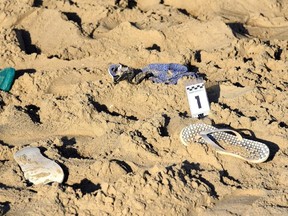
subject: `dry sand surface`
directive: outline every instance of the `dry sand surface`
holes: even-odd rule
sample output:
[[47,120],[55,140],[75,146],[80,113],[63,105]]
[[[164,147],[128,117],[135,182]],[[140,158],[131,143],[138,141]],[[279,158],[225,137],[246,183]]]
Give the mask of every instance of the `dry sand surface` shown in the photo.
[[[287,118],[288,18],[288,2],[284,0],[265,0],[261,1],[239,0],[224,1],[202,0],[51,0],[0,0],[0,67],[15,67],[16,77],[10,93],[0,91],[0,215],[182,215],[288,215],[288,171]],[[141,68],[151,63],[172,63],[182,64],[205,78],[211,109],[208,120],[217,126],[237,129],[243,136],[266,143],[272,152],[267,162],[259,164],[252,164],[233,157],[218,154],[208,146],[194,143],[187,147],[181,144],[179,134],[183,127],[196,121],[191,118],[185,90],[186,79],[180,80],[177,85],[156,84],[147,79],[135,86],[125,81],[115,85],[107,72],[110,63],[120,63],[133,68]],[[63,184],[53,183],[49,185],[31,185],[26,181],[20,168],[13,158],[13,154],[25,146],[40,147],[42,153],[59,164],[64,169],[65,177]]]

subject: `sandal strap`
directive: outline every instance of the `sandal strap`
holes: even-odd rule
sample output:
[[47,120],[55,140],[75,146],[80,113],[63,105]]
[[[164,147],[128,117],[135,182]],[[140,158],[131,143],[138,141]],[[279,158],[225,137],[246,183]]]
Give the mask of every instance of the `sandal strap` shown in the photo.
[[227,153],[230,153],[224,149],[217,144],[210,138],[209,137],[208,135],[212,133],[223,132],[231,132],[235,134],[239,141],[242,141],[243,139],[241,135],[237,132],[233,130],[227,129],[214,129],[216,130],[202,131],[201,130],[200,135],[206,142],[219,151]]

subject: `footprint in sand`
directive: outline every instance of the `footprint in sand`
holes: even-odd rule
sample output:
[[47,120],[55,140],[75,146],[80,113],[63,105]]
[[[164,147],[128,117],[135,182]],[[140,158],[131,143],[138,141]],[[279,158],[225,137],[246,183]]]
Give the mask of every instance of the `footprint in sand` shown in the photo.
[[231,99],[236,98],[248,93],[252,92],[254,88],[252,87],[246,86],[248,87],[238,87],[234,85],[227,85],[221,84],[220,87],[220,97],[226,98],[227,99]]
[[61,95],[62,96],[70,95],[75,94],[75,91],[77,91],[77,86],[84,82],[94,81],[99,79],[99,76],[93,74],[85,73],[87,74],[74,73],[72,74],[63,75],[53,80],[52,81],[46,92],[49,94]]
[[[253,209],[253,203],[254,203],[259,199],[266,196],[266,192],[263,190],[256,190],[250,189],[252,190],[243,190],[237,191],[231,194],[226,196],[222,199],[217,202],[216,202],[215,206],[208,211],[202,214],[205,215],[242,215],[246,212]],[[226,214],[229,212],[231,214]]]

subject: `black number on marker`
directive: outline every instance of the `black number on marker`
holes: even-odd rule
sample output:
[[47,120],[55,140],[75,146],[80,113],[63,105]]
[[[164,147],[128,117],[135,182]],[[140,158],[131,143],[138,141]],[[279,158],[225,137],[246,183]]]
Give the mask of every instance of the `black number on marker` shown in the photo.
[[197,96],[199,95],[195,96],[196,101],[197,99],[198,108],[201,109],[202,108],[199,96]]

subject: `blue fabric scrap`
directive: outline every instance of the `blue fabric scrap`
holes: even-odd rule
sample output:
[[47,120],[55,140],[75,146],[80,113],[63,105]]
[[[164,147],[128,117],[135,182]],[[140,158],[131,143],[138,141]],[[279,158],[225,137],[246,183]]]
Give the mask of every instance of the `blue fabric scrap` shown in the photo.
[[188,72],[188,68],[187,67],[180,64],[171,63],[169,64],[150,64],[144,68],[143,67],[142,72],[146,73],[150,73],[154,74],[149,79],[156,83],[175,84],[177,84],[178,80],[183,77],[186,76],[196,77],[196,74],[193,72]]

